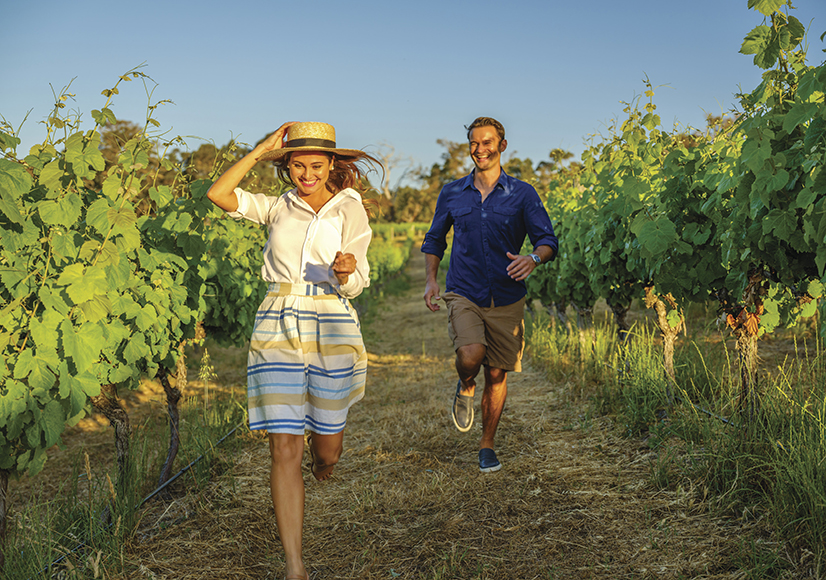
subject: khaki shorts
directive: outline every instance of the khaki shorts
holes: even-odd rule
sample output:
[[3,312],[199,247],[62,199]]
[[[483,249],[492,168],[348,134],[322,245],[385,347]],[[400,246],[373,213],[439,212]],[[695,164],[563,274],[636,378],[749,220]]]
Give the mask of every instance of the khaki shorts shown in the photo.
[[517,372],[521,371],[521,360],[524,343],[524,298],[511,305],[496,307],[480,307],[464,297],[452,292],[447,292],[442,296],[448,309],[448,330],[455,349],[472,344],[481,344],[486,346],[486,355],[483,364],[488,367]]

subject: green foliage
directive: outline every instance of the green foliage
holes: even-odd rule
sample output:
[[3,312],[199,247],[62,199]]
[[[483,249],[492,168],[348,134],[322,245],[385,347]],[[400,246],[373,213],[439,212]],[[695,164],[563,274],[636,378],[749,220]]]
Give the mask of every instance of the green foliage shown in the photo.
[[[251,336],[258,308],[266,294],[268,285],[262,278],[261,271],[263,264],[262,250],[267,240],[267,233],[264,228],[247,220],[236,220],[220,212],[216,212],[204,234],[204,240],[210,250],[205,260],[204,276],[206,283],[204,295],[206,310],[204,320],[204,328],[207,334],[222,344],[239,346],[245,344]],[[202,182],[201,188],[206,192],[212,182]]]
[[[753,338],[779,328],[790,328],[817,314],[826,279],[826,118],[826,64],[807,66],[803,46],[804,31],[798,20],[779,10],[788,4],[781,0],[754,0],[749,4],[768,17],[767,24],[756,28],[745,39],[741,52],[754,55],[755,63],[766,71],[758,88],[741,96],[742,110],[731,125],[715,122],[705,133],[669,134],[660,129],[653,102],[627,105],[625,121],[609,128],[609,136],[584,152],[577,196],[556,185],[547,203],[557,211],[553,221],[560,236],[559,264],[554,265],[556,279],[528,281],[534,295],[561,299],[563,286],[579,272],[589,272],[590,289],[610,303],[634,298],[642,284],[651,284],[659,295],[670,294],[679,305],[717,298],[728,322],[740,338],[745,332]],[[799,387],[771,383],[772,392],[760,392],[750,384],[760,399],[749,422],[734,412],[744,388],[743,374],[732,369],[728,354],[720,367],[677,359],[675,383],[667,383],[649,341],[633,340],[616,366],[618,380],[598,382],[594,402],[600,410],[619,413],[629,434],[656,432],[657,445],[665,438],[664,431],[681,431],[686,439],[706,449],[694,473],[731,506],[753,505],[758,497],[771,509],[772,519],[792,545],[822,554],[825,524],[821,514],[824,494],[823,452],[822,353],[800,375]],[[712,417],[731,416],[732,422],[711,427],[700,412],[706,408]],[[544,352],[543,332],[531,332],[532,350]],[[670,328],[679,328],[680,311],[674,307],[665,317]],[[660,410],[668,405],[669,426],[660,428]],[[580,200],[569,204],[552,202],[554,195]],[[675,386],[681,403],[672,407]],[[645,96],[654,96],[650,84]],[[568,352],[553,355],[564,360]]]
[[[148,417],[134,435],[130,446],[136,451],[129,465],[129,484],[125,489],[112,485],[114,473],[94,461],[89,462],[81,448],[67,461],[72,469],[65,480],[58,482],[58,490],[47,497],[37,494],[31,500],[15,509],[14,520],[17,525],[9,527],[5,548],[5,579],[44,578],[41,572],[61,557],[63,561],[48,572],[53,576],[63,576],[68,570],[77,578],[111,577],[125,574],[123,555],[124,547],[134,536],[134,530],[141,517],[142,500],[155,490],[157,473],[165,455],[158,452],[158,443],[167,437],[165,416]],[[216,442],[245,420],[245,407],[236,395],[241,390],[211,398],[208,410],[194,401],[182,407],[182,424],[189,427],[181,430],[180,462],[189,468],[184,477],[187,491],[196,493],[205,489],[217,469],[223,471],[222,463],[241,439],[228,438],[217,448]],[[205,349],[201,370],[208,365]],[[53,483],[44,485],[48,490],[53,488]],[[189,361],[193,360],[192,352],[188,352]]]
[[429,227],[427,223],[393,224],[380,224],[372,223],[371,227],[373,232],[373,237],[367,252],[367,257],[370,268],[370,284],[353,302],[360,313],[364,314],[377,299],[383,297],[385,291],[394,280],[399,280],[406,265],[415,242],[421,239]]
[[787,0],[750,0],[748,6],[771,18],[771,26],[762,25],[755,27],[745,38],[741,47],[740,52],[747,55],[754,54],[754,65],[764,69],[769,69],[775,65],[782,56],[798,47],[805,35],[805,28],[800,21],[793,16],[789,16],[780,11],[783,6],[787,4]]
[[[526,281],[529,301],[538,300],[547,307],[553,304],[560,305],[564,310],[564,305],[570,303],[583,310],[591,310],[597,298],[591,286],[587,268],[585,264],[587,234],[594,218],[595,205],[591,191],[584,188],[580,182],[582,167],[578,164],[563,165],[562,161],[570,160],[571,154],[560,150],[553,150],[550,154],[551,161],[538,164],[531,180],[539,193],[545,200],[545,205],[553,224],[556,235],[560,239],[559,254],[554,260],[536,269]],[[528,171],[523,168],[521,172],[523,176]],[[532,251],[526,244],[525,250]]]
[[595,293],[605,299],[608,304],[627,307],[635,297],[641,296],[643,285],[652,277],[645,258],[660,253],[671,244],[677,242],[676,230],[667,217],[657,214],[652,207],[662,183],[661,169],[665,137],[658,127],[660,123],[652,98],[654,93],[650,83],[646,83],[649,102],[640,110],[637,102],[626,104],[625,111],[628,117],[622,124],[609,128],[609,137],[600,144],[590,148],[583,153],[584,173],[582,177],[583,185],[592,191],[594,204],[593,222],[586,238],[588,242],[585,261]]
[[723,240],[723,259],[729,270],[727,279],[731,288],[743,290],[756,274],[769,281],[751,300],[758,313],[762,305],[768,314],[761,318],[761,332],[770,332],[776,325],[793,326],[799,319],[814,314],[815,304],[809,305],[805,290],[811,283],[826,277],[826,193],[822,173],[826,150],[823,128],[826,124],[826,66],[809,67],[805,61],[805,52],[801,45],[805,30],[797,19],[761,3],[755,6],[770,18],[770,26],[759,27],[751,36],[758,35],[764,40],[754,51],[756,64],[767,70],[759,87],[752,93],[740,96],[744,112],[738,123],[737,131],[743,140],[742,153],[736,162],[735,173],[740,179],[731,185],[729,213],[730,235]]
[[[807,292],[808,285],[826,279],[826,109],[826,65],[807,66],[802,43],[805,31],[797,19],[779,10],[788,4],[780,0],[752,1],[750,5],[768,17],[767,25],[757,26],[745,39],[741,52],[755,55],[755,62],[767,71],[757,89],[740,97],[743,110],[731,125],[711,119],[706,133],[668,133],[661,129],[653,99],[654,87],[646,80],[645,105],[640,98],[625,106],[626,119],[609,127],[608,135],[585,151],[575,179],[578,190],[552,181],[547,202],[561,241],[558,262],[528,282],[532,296],[551,301],[573,301],[572,287],[589,301],[601,296],[611,305],[627,305],[647,285],[653,285],[657,294],[672,296],[678,305],[718,297],[725,311],[736,319],[744,309],[756,318],[740,317],[746,321],[759,320],[759,333],[770,332],[777,326],[791,326],[815,312],[819,285]],[[582,272],[588,272],[587,289],[582,282]]]
[[376,284],[380,285],[390,277],[400,272],[408,260],[411,244],[406,244],[402,245],[380,239],[372,241],[367,253],[368,261],[370,265],[370,272],[371,284]]
[[[0,182],[3,186],[0,213],[0,344],[3,354],[0,370],[0,470],[37,473],[46,461],[46,449],[59,442],[64,426],[76,424],[86,413],[88,398],[99,395],[102,384],[135,386],[142,372],[153,375],[160,366],[173,368],[181,341],[193,336],[203,312],[203,258],[206,248],[201,234],[206,216],[213,209],[200,191],[191,192],[182,179],[178,188],[163,186],[149,189],[139,176],[154,145],[146,131],[130,139],[119,153],[118,163],[101,176],[106,166],[101,150],[100,123],[115,119],[108,104],[93,115],[98,124],[92,130],[81,130],[78,117],[60,115],[68,93],[63,90],[47,123],[48,137],[22,160],[8,154],[0,163]],[[148,210],[138,210],[138,200],[146,193],[152,199]],[[3,132],[3,142],[16,146],[16,137]],[[99,190],[88,186],[96,181],[103,183]],[[141,76],[136,70],[120,79]]]
[[674,225],[679,241],[649,257],[652,277],[661,293],[669,293],[680,303],[705,301],[723,285],[727,273],[722,262],[719,249],[722,237],[728,230],[726,221],[727,201],[722,194],[732,181],[734,161],[739,153],[740,140],[732,138],[730,132],[724,131],[716,134],[696,135],[693,147],[676,146],[666,156],[663,167],[663,184],[656,210]]

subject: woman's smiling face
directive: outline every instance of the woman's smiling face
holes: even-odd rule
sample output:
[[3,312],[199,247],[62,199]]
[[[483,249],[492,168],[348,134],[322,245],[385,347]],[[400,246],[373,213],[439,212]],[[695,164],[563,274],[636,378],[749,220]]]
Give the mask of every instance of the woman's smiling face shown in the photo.
[[296,152],[291,154],[289,164],[289,173],[292,181],[296,184],[299,194],[307,196],[326,191],[326,186],[334,161],[326,154],[314,152]]

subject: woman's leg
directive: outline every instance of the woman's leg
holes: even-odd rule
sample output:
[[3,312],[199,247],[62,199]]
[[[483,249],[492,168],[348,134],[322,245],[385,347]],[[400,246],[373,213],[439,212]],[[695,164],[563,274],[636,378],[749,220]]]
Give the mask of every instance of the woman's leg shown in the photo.
[[312,461],[312,466],[311,470],[315,478],[320,481],[326,480],[332,473],[334,467],[339,460],[343,449],[343,438],[344,430],[334,434],[324,434],[312,433],[309,442]]
[[304,484],[301,471],[304,443],[303,436],[279,433],[269,433],[269,442],[271,457],[271,471],[270,480],[271,492],[279,534],[285,554],[287,576],[301,576],[306,574],[302,558],[302,538],[304,511]]

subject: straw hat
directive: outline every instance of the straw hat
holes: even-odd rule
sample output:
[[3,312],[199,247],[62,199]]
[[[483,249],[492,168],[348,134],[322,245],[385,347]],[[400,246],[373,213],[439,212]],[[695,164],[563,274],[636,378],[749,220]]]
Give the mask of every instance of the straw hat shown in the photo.
[[277,160],[292,152],[299,151],[332,153],[342,155],[356,156],[364,154],[359,150],[336,148],[335,128],[330,124],[318,122],[299,122],[289,127],[287,131],[287,141],[284,147],[267,152],[260,157],[261,160]]

